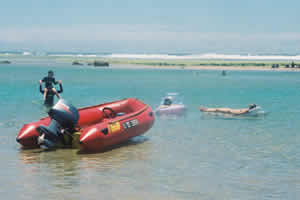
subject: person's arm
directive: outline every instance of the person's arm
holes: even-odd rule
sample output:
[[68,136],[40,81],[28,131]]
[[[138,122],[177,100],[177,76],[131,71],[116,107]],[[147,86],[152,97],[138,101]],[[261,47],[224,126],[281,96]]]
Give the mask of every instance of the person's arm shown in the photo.
[[59,83],[57,80],[56,82],[54,77],[53,80],[53,82],[55,85]]
[[44,90],[42,90],[42,86],[41,83],[39,88],[41,93],[44,94]]
[[242,115],[243,114],[249,113],[250,109],[246,109],[242,111]]
[[57,90],[58,93],[62,93],[63,91],[63,87],[60,81],[59,86],[59,90]]

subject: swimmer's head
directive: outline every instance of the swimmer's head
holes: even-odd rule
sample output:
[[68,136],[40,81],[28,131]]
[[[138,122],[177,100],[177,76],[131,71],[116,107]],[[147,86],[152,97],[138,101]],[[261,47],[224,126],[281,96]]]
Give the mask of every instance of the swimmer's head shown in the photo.
[[172,103],[172,97],[168,97],[164,99],[164,103],[163,104],[167,106],[171,105]]
[[249,109],[253,109],[257,107],[257,105],[255,104],[250,104],[249,107]]

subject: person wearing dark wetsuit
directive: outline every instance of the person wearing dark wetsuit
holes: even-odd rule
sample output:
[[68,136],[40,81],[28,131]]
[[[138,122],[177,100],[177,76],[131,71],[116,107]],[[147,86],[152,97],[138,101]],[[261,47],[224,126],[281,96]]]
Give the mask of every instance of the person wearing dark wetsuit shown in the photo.
[[43,78],[44,79],[40,80],[40,85],[44,82],[45,82],[44,97],[44,101],[46,101],[46,97],[48,92],[50,91],[54,92],[55,95],[59,98],[60,98],[60,95],[59,94],[53,86],[52,84],[56,84],[55,85],[58,83],[61,84],[61,83],[60,79],[59,81],[55,81],[54,74],[52,70],[49,70],[48,72],[48,76]]
[[[44,104],[47,106],[53,106],[54,102],[54,98],[55,92],[54,94],[53,90],[49,90],[47,93],[46,98],[44,101]],[[57,93],[61,93],[63,92],[63,88],[61,83],[59,83],[59,90],[57,90]],[[40,91],[43,95],[45,92],[46,91],[42,89],[42,85],[40,85]]]

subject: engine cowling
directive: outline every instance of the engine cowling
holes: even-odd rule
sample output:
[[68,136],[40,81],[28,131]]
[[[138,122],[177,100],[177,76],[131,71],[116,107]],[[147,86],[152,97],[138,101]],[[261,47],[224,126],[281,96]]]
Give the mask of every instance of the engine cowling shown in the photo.
[[48,113],[51,120],[49,126],[40,125],[40,126],[35,129],[40,133],[40,137],[38,139],[38,143],[42,146],[40,147],[49,148],[54,148],[56,145],[57,140],[58,140],[61,135],[62,130],[64,130],[73,131],[78,122],[79,118],[79,114],[77,108],[75,107],[71,104],[66,101],[61,99],[57,103],[54,107],[52,107]]

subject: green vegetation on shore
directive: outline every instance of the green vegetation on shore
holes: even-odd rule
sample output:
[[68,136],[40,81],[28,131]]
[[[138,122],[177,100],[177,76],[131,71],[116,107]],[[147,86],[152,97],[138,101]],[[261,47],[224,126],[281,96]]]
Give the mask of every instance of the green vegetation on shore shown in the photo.
[[1,61],[0,59],[0,64],[11,64],[11,62],[7,60]]

